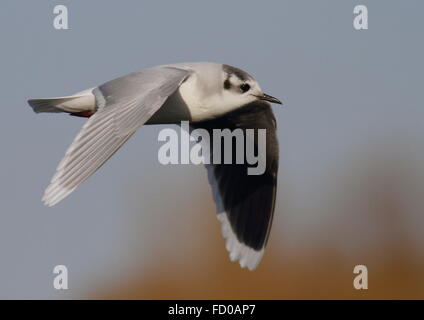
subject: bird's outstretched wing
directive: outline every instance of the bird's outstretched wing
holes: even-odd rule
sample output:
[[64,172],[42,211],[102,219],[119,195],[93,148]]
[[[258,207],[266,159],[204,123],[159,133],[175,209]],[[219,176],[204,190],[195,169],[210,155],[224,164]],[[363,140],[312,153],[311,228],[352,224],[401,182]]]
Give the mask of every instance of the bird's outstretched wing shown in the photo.
[[[239,261],[240,265],[251,270],[255,269],[262,257],[272,223],[276,194],[279,153],[276,132],[276,122],[269,103],[263,102],[255,102],[222,118],[197,124],[192,124],[193,128],[203,128],[208,130],[212,137],[212,129],[228,129],[233,130],[239,128],[243,129],[246,138],[246,129],[266,129],[266,156],[266,165],[265,172],[261,175],[247,175],[248,165],[245,158],[244,164],[214,164],[207,165],[209,181],[211,185],[215,202],[217,206],[217,216],[221,223],[223,235],[226,239],[226,247],[229,252],[231,261]],[[255,139],[255,148],[257,153],[257,139]],[[233,146],[233,163],[235,151]]]
[[72,143],[58,167],[43,197],[43,202],[49,206],[53,206],[67,196],[109,159],[135,132],[143,124],[161,107],[168,97],[174,93],[191,72],[173,67],[156,67],[127,75],[108,82],[94,89],[94,93],[98,110],[85,124]]

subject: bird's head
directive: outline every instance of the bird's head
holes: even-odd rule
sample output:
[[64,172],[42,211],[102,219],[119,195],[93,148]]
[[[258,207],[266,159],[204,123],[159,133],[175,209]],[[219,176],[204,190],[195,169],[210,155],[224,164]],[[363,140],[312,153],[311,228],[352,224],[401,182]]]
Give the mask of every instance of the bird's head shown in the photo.
[[227,104],[234,106],[230,109],[235,109],[259,100],[266,101],[273,103],[282,104],[280,100],[264,93],[262,91],[257,81],[251,76],[243,70],[227,65],[223,65],[222,85],[223,91],[222,90],[223,99]]

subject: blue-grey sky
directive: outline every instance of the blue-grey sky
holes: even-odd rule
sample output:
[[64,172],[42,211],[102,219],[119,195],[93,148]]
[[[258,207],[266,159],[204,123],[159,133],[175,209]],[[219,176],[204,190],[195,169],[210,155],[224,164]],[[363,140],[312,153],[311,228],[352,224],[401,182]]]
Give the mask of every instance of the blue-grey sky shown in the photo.
[[[176,264],[183,263],[175,248],[187,246],[195,255],[197,243],[190,244],[190,231],[183,229],[175,230],[175,237],[167,236],[173,224],[186,218],[185,224],[190,225],[190,199],[204,198],[211,205],[205,170],[198,165],[164,167],[157,162],[157,135],[161,127],[142,128],[110,161],[70,196],[53,208],[42,206],[41,196],[63,154],[85,120],[65,115],[35,115],[26,103],[27,98],[68,95],[100,84],[121,75],[155,65],[191,61],[215,61],[237,66],[249,72],[259,81],[264,91],[281,99],[285,106],[273,106],[277,119],[281,156],[277,207],[271,240],[289,250],[305,244],[311,235],[326,232],[330,238],[335,215],[344,216],[329,204],[338,188],[335,178],[350,180],[361,165],[360,154],[382,149],[382,160],[399,162],[414,183],[406,187],[417,193],[409,218],[411,237],[420,235],[424,229],[419,191],[424,184],[423,161],[424,110],[423,106],[424,44],[422,39],[424,3],[420,1],[329,1],[128,1],[39,1],[3,0],[0,4],[0,82],[1,92],[0,143],[1,147],[0,188],[0,298],[47,298],[80,297],[105,281],[117,282],[136,263],[142,266],[158,250],[174,255]],[[52,286],[53,266],[64,263],[70,270],[70,291],[57,293]],[[369,31],[356,31],[353,27],[353,7],[358,4],[367,4],[369,12]],[[53,9],[56,4],[65,4],[69,12],[69,30],[54,30],[53,25]],[[374,231],[366,228],[361,241],[372,238]],[[140,201],[131,203],[129,196]],[[220,234],[214,240],[221,241]]]

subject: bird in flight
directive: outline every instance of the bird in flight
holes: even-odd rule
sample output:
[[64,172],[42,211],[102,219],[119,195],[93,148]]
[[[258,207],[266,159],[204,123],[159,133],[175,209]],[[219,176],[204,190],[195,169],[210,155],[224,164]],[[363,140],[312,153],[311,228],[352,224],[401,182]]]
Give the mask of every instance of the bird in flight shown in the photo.
[[76,116],[89,118],[83,126],[66,152],[43,196],[43,202],[48,206],[53,206],[66,197],[99,168],[144,124],[178,124],[182,121],[189,121],[191,128],[201,128],[211,132],[215,129],[240,129],[244,132],[249,129],[266,129],[266,146],[265,150],[266,168],[262,175],[247,175],[247,162],[241,163],[207,164],[208,175],[217,209],[217,216],[222,226],[222,231],[231,260],[239,262],[241,266],[254,270],[262,258],[271,227],[275,204],[279,153],[276,132],[276,121],[269,102],[281,104],[278,99],[263,93],[257,81],[245,71],[228,65],[209,62],[167,64],[132,73],[70,96],[27,100],[35,113],[48,112],[64,112]]

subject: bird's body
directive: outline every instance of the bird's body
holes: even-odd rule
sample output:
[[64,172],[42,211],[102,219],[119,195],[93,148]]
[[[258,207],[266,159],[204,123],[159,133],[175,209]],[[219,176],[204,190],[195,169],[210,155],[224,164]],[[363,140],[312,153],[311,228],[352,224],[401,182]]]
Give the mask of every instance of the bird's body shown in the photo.
[[115,79],[97,87],[83,91],[72,96],[43,99],[32,99],[28,101],[36,112],[67,112],[74,116],[90,117],[67,151],[43,197],[44,204],[51,206],[62,200],[112,156],[134,133],[142,124],[178,124],[182,121],[189,121],[194,128],[203,128],[210,131],[215,128],[242,129],[257,129],[262,128],[267,130],[266,159],[267,168],[262,176],[250,176],[245,172],[246,165],[230,164],[208,166],[209,177],[217,204],[218,217],[221,222],[231,259],[240,261],[241,266],[254,269],[261,259],[268,236],[274,210],[278,162],[278,145],[275,133],[276,126],[274,117],[267,101],[281,103],[276,98],[263,94],[257,82],[243,70],[226,65],[207,62],[186,63],[158,66]]

